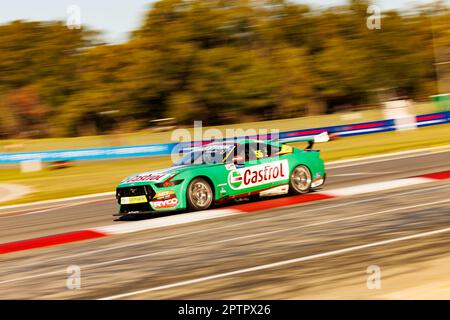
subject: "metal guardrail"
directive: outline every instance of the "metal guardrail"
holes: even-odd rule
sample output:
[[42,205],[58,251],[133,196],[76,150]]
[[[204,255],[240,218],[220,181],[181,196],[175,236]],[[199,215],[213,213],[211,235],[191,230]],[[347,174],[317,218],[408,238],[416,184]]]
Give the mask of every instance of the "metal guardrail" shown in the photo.
[[[0,153],[0,164],[13,164],[31,160],[39,160],[43,162],[68,161],[74,161],[112,159],[170,155],[175,147],[179,143],[166,143],[164,144],[158,144],[131,146],[104,148],[95,148],[71,150],[61,150],[38,152],[16,153]],[[278,138],[286,138],[298,136],[313,135],[325,132],[343,137],[394,131],[397,129],[394,119],[377,121],[325,127],[289,131],[280,133]],[[416,127],[422,127],[450,123],[450,111],[420,115],[416,116]],[[199,141],[192,145],[200,145],[206,142]]]

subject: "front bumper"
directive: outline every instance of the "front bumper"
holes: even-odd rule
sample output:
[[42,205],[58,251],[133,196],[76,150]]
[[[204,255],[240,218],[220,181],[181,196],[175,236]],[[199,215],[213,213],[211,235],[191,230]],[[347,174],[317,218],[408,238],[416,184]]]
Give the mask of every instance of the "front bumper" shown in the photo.
[[143,186],[118,187],[116,191],[116,198],[118,202],[119,208],[117,215],[122,215],[140,213],[148,213],[152,211],[149,203],[152,199],[156,193],[152,187],[148,185],[141,185]]
[[116,197],[118,204],[118,212],[116,215],[121,216],[129,214],[146,214],[158,211],[167,211],[183,209],[184,202],[180,200],[183,198],[179,196],[182,192],[181,186],[176,186],[165,188],[157,188],[156,186],[147,184],[148,185],[129,186],[131,185],[120,185],[116,191]]

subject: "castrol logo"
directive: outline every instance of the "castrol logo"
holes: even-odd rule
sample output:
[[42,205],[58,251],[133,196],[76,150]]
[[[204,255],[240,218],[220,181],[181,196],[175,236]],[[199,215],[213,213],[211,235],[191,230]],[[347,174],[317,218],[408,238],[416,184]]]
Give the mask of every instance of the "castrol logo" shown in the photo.
[[145,182],[151,182],[149,181],[155,182],[159,182],[170,176],[167,174],[161,173],[145,173],[143,174],[137,175],[126,179],[122,182],[125,183]]
[[228,176],[228,182],[231,188],[237,190],[256,186],[278,181],[288,180],[288,175],[289,169],[287,160],[283,160],[281,161],[277,161],[270,163],[258,165],[237,169],[230,172]]

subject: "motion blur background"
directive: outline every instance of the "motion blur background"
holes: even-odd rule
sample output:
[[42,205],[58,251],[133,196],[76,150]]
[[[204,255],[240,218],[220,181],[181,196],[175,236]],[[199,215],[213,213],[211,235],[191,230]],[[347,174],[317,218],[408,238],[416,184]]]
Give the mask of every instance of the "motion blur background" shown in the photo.
[[[39,0],[1,1],[0,19],[0,299],[95,299],[99,298],[176,299],[399,299],[418,298],[449,299],[450,295],[450,182],[450,1],[400,0],[161,0]],[[203,129],[277,130],[287,138],[329,132],[333,141],[316,145],[325,163],[328,178],[323,188],[314,194],[242,201],[203,212],[167,212],[125,217],[113,222],[117,207],[114,189],[126,176],[172,166],[169,147],[175,145],[174,128],[193,133],[194,121],[202,121]],[[168,151],[136,155],[129,150],[160,150]]]
[[[106,36],[87,26],[69,29],[65,20],[66,12],[61,12],[62,21],[12,21],[0,25],[0,134],[2,138],[35,138],[102,134],[133,131],[150,127],[150,120],[173,117],[178,124],[192,124],[192,120],[202,120],[209,125],[298,117],[379,106],[381,97],[388,91],[389,95],[406,96],[417,101],[427,101],[431,95],[449,91],[450,65],[434,63],[450,61],[450,11],[445,2],[429,2],[419,1],[414,4],[397,3],[399,8],[382,11],[381,28],[370,30],[367,26],[369,1],[355,0],[340,5],[335,1],[309,5],[298,1],[272,0],[263,1],[239,0],[161,0],[147,3],[146,12],[135,12],[136,20],[143,17],[139,27],[126,38],[113,44],[105,43]],[[80,6],[80,18],[95,17],[96,13]],[[98,5],[98,17],[104,19],[109,9],[105,3],[104,13]],[[45,0],[40,11],[46,11]],[[55,9],[47,5],[49,13]],[[442,86],[438,86],[438,73]]]
[[[430,96],[450,93],[450,5],[448,1],[321,1],[251,0],[172,0],[116,2],[58,1],[47,0],[34,3],[20,0],[5,6],[0,16],[0,154],[35,151],[150,144],[170,141],[170,130],[176,127],[192,127],[194,120],[203,120],[203,126],[276,129],[283,131],[386,119],[384,101],[407,98],[411,115],[445,111],[449,105],[432,103]],[[45,192],[33,200],[59,196],[62,185],[66,196],[110,190],[125,175],[169,164],[165,159],[156,159],[103,165],[87,164],[65,173],[47,171],[25,175],[15,166],[1,166],[0,180],[31,186],[37,193]],[[323,147],[325,160],[448,143],[448,124],[438,128],[396,135],[380,134]],[[66,186],[67,176],[80,178]],[[56,190],[48,191],[51,184]]]

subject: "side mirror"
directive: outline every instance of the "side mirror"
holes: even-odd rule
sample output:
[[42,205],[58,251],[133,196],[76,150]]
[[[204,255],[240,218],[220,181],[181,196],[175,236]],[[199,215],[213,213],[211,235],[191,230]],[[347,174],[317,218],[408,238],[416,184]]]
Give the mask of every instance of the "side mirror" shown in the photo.
[[242,164],[246,161],[243,160],[245,160],[243,156],[239,155],[235,156],[232,159],[233,163],[238,164]]

